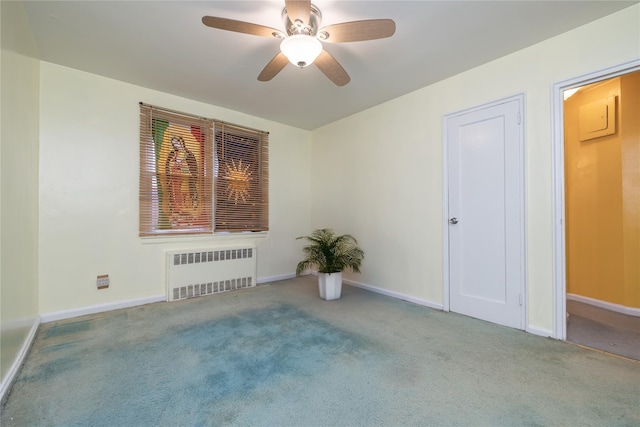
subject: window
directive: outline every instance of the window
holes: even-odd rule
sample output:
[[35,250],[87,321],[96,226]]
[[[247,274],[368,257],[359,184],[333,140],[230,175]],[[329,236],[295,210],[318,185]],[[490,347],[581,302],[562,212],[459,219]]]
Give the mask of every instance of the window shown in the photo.
[[224,123],[216,123],[215,136],[215,201],[216,205],[215,224],[215,231],[263,231],[268,229],[268,134]]
[[140,103],[140,236],[204,234],[213,232],[268,231],[268,133],[239,126],[150,106]]

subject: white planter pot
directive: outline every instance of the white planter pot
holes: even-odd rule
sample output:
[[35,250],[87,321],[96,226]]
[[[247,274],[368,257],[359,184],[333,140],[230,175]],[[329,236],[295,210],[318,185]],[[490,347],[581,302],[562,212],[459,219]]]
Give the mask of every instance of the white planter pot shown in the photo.
[[319,289],[320,297],[325,300],[335,300],[341,298],[342,280],[342,272],[335,273],[318,273],[318,277]]

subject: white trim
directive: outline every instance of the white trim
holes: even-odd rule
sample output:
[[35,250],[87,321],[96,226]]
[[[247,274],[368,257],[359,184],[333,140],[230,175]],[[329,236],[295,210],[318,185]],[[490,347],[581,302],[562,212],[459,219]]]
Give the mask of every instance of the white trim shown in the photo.
[[443,174],[442,178],[443,186],[442,190],[443,197],[442,216],[443,238],[442,242],[443,258],[443,301],[442,308],[445,312],[450,310],[450,279],[449,275],[450,265],[449,247],[448,174],[448,127],[447,123],[450,118],[514,101],[518,102],[520,117],[519,141],[521,150],[519,154],[520,170],[519,178],[520,194],[519,202],[521,210],[520,249],[521,249],[520,260],[521,269],[520,274],[520,293],[522,297],[522,306],[520,324],[522,330],[528,330],[527,324],[528,314],[528,284],[527,279],[528,275],[527,250],[527,201],[528,197],[526,181],[527,175],[526,148],[526,94],[522,92],[504,98],[444,115],[442,122],[442,164]]
[[173,243],[182,244],[186,242],[192,243],[203,242],[210,244],[213,242],[225,242],[239,240],[246,240],[253,239],[255,245],[268,237],[268,231],[263,231],[259,232],[218,232],[205,234],[189,235],[177,235],[173,236],[169,235],[161,235],[140,237],[140,242],[143,244],[162,244]]
[[374,286],[362,283],[347,279],[343,279],[344,283],[376,293],[402,300],[407,301],[419,305],[424,306],[435,309],[443,310],[443,305],[438,303],[418,298],[405,294]]
[[526,330],[526,332],[530,333],[534,335],[545,337],[553,337],[553,331],[548,329],[545,329],[534,326],[528,326]]
[[41,315],[41,321],[44,323],[87,315],[120,309],[127,308],[154,303],[167,301],[166,295],[159,295],[159,296],[109,303],[62,311],[45,314]]
[[565,175],[564,164],[564,103],[563,94],[564,90],[577,87],[629,73],[640,69],[640,58],[625,63],[555,83],[551,89],[552,113],[552,197],[553,207],[552,240],[553,246],[552,259],[553,265],[552,269],[553,275],[553,337],[562,340],[566,340],[566,265],[565,216],[564,179]]
[[4,403],[5,398],[8,396],[8,393],[24,361],[35,338],[36,333],[41,321],[41,318],[36,318],[22,346],[8,372],[0,385],[0,403]]
[[575,294],[567,293],[566,295],[566,299],[583,303],[593,306],[624,314],[637,317],[640,317],[640,308],[636,308],[608,302]]
[[291,273],[289,274],[272,276],[266,277],[258,278],[256,282],[258,284],[263,284],[271,282],[279,281],[283,280],[292,279],[296,277],[296,273]]
[[[531,332],[531,328],[528,324],[528,319],[529,307],[528,303],[529,299],[528,272],[528,216],[528,191],[527,179],[529,171],[527,167],[527,141],[526,137],[527,133],[527,100],[526,93],[522,92],[519,96],[521,113],[521,125],[520,129],[521,135],[521,146],[522,152],[520,153],[521,169],[520,181],[521,189],[521,219],[522,223],[521,234],[521,289],[523,310],[522,311],[522,324],[525,331],[537,334],[537,332]],[[534,327],[533,331],[541,331]]]
[[450,115],[445,115],[442,119],[442,186],[442,227],[442,264],[443,286],[443,311],[450,312],[450,266],[449,237],[449,225],[448,176],[448,127],[447,123]]

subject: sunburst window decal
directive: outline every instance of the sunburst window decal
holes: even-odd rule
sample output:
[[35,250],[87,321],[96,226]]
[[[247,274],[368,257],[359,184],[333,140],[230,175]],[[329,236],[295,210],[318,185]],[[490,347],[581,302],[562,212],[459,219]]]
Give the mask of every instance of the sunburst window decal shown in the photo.
[[243,165],[242,159],[236,164],[232,158],[231,162],[226,164],[226,168],[224,178],[227,182],[228,201],[233,199],[235,204],[237,204],[239,199],[246,203],[248,197],[250,196],[249,189],[250,182],[253,181],[252,172],[249,170],[251,166],[250,164]]

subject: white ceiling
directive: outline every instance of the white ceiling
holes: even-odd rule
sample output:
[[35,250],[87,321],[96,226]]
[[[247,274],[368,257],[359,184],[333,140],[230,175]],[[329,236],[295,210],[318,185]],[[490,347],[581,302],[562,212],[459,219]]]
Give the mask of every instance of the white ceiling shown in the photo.
[[236,1],[38,1],[25,0],[24,7],[42,60],[97,74],[164,92],[212,104],[301,128],[310,130],[425,86],[572,29],[632,5],[639,1],[359,1],[314,0],[323,15],[322,25],[365,19],[390,18],[396,22],[396,34],[388,39],[338,44],[325,44],[325,49],[337,59],[351,76],[351,82],[343,87],[334,86],[314,65],[300,70],[290,64],[270,82],[259,82],[256,77],[280,48],[277,40],[204,27],[201,20],[204,15],[225,17],[283,29],[281,17],[284,0]]

